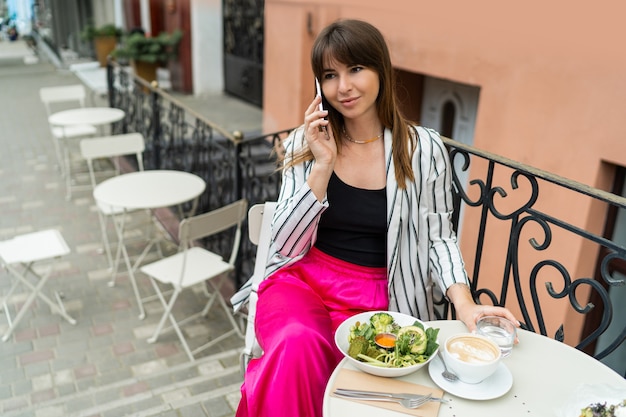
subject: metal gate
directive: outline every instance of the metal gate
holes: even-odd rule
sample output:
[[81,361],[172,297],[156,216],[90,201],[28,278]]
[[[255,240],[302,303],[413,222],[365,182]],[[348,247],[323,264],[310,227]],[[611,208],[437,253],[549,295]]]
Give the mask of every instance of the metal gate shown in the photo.
[[263,47],[264,17],[264,0],[223,0],[224,38],[224,62],[225,88],[226,92],[241,98],[260,107],[262,106],[263,86]]

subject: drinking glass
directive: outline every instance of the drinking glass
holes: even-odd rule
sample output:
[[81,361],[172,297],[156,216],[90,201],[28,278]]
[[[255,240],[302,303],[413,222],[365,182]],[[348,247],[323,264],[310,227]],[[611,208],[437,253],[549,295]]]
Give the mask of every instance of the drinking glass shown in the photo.
[[477,323],[477,333],[489,338],[499,346],[502,353],[502,357],[508,356],[512,350],[516,336],[516,327],[512,322],[505,318],[496,316],[487,316],[479,319]]

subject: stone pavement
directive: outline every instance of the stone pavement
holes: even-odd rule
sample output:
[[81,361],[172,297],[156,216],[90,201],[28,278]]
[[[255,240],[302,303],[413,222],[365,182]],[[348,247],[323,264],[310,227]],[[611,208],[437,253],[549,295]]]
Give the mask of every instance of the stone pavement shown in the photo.
[[[58,170],[44,107],[39,100],[38,92],[41,87],[78,83],[78,79],[69,71],[59,70],[43,58],[36,62],[15,53],[15,48],[3,56],[3,42],[0,42],[0,241],[18,234],[49,228],[59,228],[71,249],[43,290],[50,295],[52,290],[62,290],[67,311],[78,321],[76,325],[69,324],[42,302],[35,301],[8,342],[0,342],[0,415],[7,417],[57,417],[180,416],[209,417],[232,416],[239,400],[240,375],[238,357],[243,341],[234,335],[192,363],[187,358],[175,334],[171,331],[152,344],[147,342],[162,311],[157,301],[146,303],[147,318],[139,321],[137,308],[127,276],[121,273],[114,288],[108,285],[110,274],[101,248],[97,214],[90,191],[74,192],[71,201],[65,199],[64,183]],[[205,102],[200,98],[189,98],[196,111],[230,130],[260,131],[261,110],[229,97],[213,97]],[[192,348],[223,331],[226,320],[216,309],[205,318],[193,323],[186,330]],[[131,255],[139,253],[145,233],[140,213],[130,218],[129,236],[138,238],[130,247]],[[188,294],[178,313],[197,310],[204,304],[200,293]],[[7,301],[10,312],[22,304],[27,294],[22,287]],[[0,269],[0,297],[4,298],[13,280],[6,271]],[[147,277],[137,274],[140,290],[145,295],[152,294]],[[0,334],[4,334],[8,325],[4,313],[0,315]]]

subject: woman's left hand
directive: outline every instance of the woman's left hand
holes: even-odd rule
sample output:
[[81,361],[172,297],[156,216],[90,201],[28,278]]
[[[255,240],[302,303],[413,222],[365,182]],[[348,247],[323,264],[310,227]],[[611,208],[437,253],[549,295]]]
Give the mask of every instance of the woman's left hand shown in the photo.
[[[487,316],[498,316],[503,317],[511,321],[516,327],[520,328],[520,323],[514,315],[506,308],[497,306],[485,305],[480,305],[475,303],[472,297],[468,286],[464,284],[456,284],[448,288],[447,295],[454,305],[456,312],[457,318],[465,324],[469,332],[474,332],[476,329],[476,322],[481,318]],[[515,343],[519,343],[517,337]]]
[[487,316],[498,316],[506,318],[518,327],[521,325],[513,314],[507,309],[503,307],[486,305],[480,305],[473,303],[469,304],[464,304],[460,307],[455,306],[458,319],[464,322],[464,323],[470,332],[474,332],[476,329],[476,322],[481,318]]

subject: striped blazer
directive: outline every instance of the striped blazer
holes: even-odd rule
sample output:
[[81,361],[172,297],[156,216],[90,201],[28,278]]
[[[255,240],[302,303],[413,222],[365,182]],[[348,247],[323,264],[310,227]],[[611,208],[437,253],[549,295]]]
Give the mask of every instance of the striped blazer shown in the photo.
[[[400,189],[396,182],[391,149],[392,139],[390,130],[386,129],[384,135],[387,180],[386,184],[387,204],[387,257],[389,308],[425,320],[434,319],[432,291],[435,283],[445,295],[448,287],[455,283],[469,283],[452,224],[453,203],[451,189],[451,170],[447,152],[437,132],[421,127],[414,127],[413,131],[418,135],[418,148],[413,156],[412,163],[415,181],[407,181],[405,189]],[[265,278],[277,270],[300,259],[315,243],[319,219],[328,206],[328,200],[318,202],[306,181],[315,161],[309,161],[285,170],[272,226],[272,238]],[[292,132],[285,142],[285,150],[287,158],[300,150],[304,143],[304,129],[300,127]],[[233,299],[241,299],[250,283],[247,283]]]

